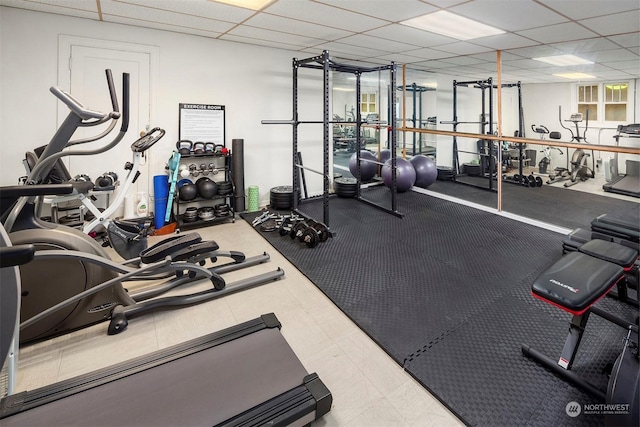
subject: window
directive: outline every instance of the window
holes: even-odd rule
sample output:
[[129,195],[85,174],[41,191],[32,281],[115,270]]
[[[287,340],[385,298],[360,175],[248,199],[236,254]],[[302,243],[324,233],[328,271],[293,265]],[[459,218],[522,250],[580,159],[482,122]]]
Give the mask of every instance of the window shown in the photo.
[[605,121],[626,121],[627,113],[627,102],[628,84],[624,83],[617,83],[613,84],[604,84],[605,94]]
[[598,121],[598,85],[578,85],[578,113],[581,113],[586,120],[588,110],[588,117],[590,121]]
[[377,113],[376,93],[361,93],[361,98],[360,102],[361,112],[364,116],[368,113]]
[[590,122],[627,122],[630,116],[629,112],[633,113],[632,108],[629,104],[629,98],[628,94],[631,90],[629,82],[614,82],[608,83],[577,85],[577,110],[586,118],[588,109],[588,117]]

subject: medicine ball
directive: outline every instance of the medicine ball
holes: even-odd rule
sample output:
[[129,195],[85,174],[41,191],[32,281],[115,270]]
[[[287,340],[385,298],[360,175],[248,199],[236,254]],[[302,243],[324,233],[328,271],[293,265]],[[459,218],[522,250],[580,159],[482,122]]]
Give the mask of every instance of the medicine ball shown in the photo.
[[199,196],[205,198],[210,199],[214,197],[218,191],[218,187],[216,183],[207,177],[203,177],[198,180],[196,184]]
[[180,187],[178,192],[180,200],[187,201],[188,201],[192,200],[196,198],[198,194],[198,191],[196,185],[191,183],[188,183]]

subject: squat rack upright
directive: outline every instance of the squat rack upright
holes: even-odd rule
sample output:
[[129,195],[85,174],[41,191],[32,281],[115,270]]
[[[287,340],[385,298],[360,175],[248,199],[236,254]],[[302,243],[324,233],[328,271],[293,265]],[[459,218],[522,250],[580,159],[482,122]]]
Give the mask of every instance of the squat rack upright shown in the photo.
[[[497,89],[498,86],[494,84],[491,77],[485,80],[467,81],[460,81],[453,80],[453,121],[441,121],[440,124],[452,124],[455,133],[459,124],[480,124],[480,134],[494,135],[493,123],[493,89]],[[496,159],[493,155],[495,144],[494,140],[479,140],[478,153],[459,150],[458,145],[457,137],[453,135],[453,163],[454,181],[463,184],[489,190],[490,191],[497,192],[497,185],[494,181],[493,171],[496,166]],[[457,92],[457,87],[470,87],[481,89],[481,110],[480,121],[458,121],[457,110],[458,103]],[[458,180],[457,175],[461,172],[459,156],[459,152],[473,154],[477,154],[481,156],[481,169],[484,173],[484,168],[485,158],[489,170],[484,177],[488,179],[488,183],[486,187],[468,182]],[[505,88],[517,87],[518,96],[518,137],[524,137],[524,122],[521,89],[521,82],[515,83],[503,83],[500,87]],[[523,146],[521,142],[519,145],[519,174],[521,178],[523,174],[522,169]],[[486,93],[488,89],[488,116],[487,118]],[[497,147],[499,151],[502,147]],[[479,146],[482,142],[482,148]]]
[[[390,74],[390,88],[396,87],[396,65],[393,61],[390,65],[375,67],[360,67],[353,65],[337,63],[330,58],[329,51],[325,50],[319,55],[304,59],[293,58],[292,64],[293,72],[293,92],[292,97],[293,111],[291,120],[262,120],[261,124],[287,124],[292,125],[293,152],[292,150],[293,211],[304,216],[304,214],[298,211],[299,201],[297,195],[301,193],[300,170],[306,170],[323,176],[323,222],[328,228],[330,224],[329,215],[330,164],[329,154],[333,144],[330,134],[330,125],[337,123],[343,124],[346,122],[330,120],[330,71],[335,71],[355,74],[356,80],[356,119],[355,123],[356,151],[358,170],[357,177],[358,183],[356,199],[362,202],[400,217],[404,216],[397,211],[397,177],[396,162],[397,140],[394,114],[396,99],[395,90],[391,90],[389,105],[391,119],[387,127],[390,141],[392,177],[391,200],[391,209],[363,198],[361,194],[360,159],[360,144],[362,121],[360,100],[361,94],[361,73],[389,70]],[[298,114],[298,68],[320,69],[323,73],[323,121],[300,121]],[[323,170],[319,171],[303,166],[299,160],[298,153],[298,128],[299,124],[323,124]]]

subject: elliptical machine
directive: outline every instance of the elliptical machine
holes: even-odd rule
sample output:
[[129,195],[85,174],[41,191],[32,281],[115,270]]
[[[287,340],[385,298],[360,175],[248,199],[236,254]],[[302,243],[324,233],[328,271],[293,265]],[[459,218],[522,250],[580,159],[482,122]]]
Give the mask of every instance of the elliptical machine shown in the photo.
[[[569,179],[569,182],[564,183],[564,187],[569,187],[586,180],[595,177],[594,169],[588,166],[588,159],[592,156],[580,148],[574,151],[570,161],[570,173],[565,179]],[[589,118],[589,109],[586,110],[585,121],[585,127],[581,137],[579,125],[583,120],[583,115],[579,113],[572,114],[569,120],[565,121],[574,123],[575,129],[575,133],[571,128],[564,125],[562,119],[561,106],[559,106],[559,120],[562,127],[570,132],[572,137],[571,142],[587,143],[586,132],[588,130]]]
[[[42,221],[36,215],[37,198],[29,194],[29,185],[39,183],[57,160],[66,155],[90,155],[101,153],[114,146],[123,138],[128,126],[128,74],[123,76],[123,103],[122,126],[115,139],[101,149],[82,151],[63,151],[78,127],[95,125],[120,118],[111,72],[107,69],[107,80],[114,108],[112,112],[106,114],[89,110],[64,91],[54,87],[50,91],[68,106],[70,112],[35,165],[24,186],[0,188],[3,208],[6,200],[16,200],[6,214],[4,224],[11,240],[16,245],[33,244],[36,250],[34,260],[27,266],[19,268],[23,286],[21,308],[21,342],[37,340],[67,332],[110,319],[109,334],[121,333],[127,326],[129,317],[157,309],[191,305],[217,298],[275,280],[285,275],[281,269],[252,277],[227,285],[221,274],[269,261],[267,253],[250,259],[239,253],[226,253],[235,261],[210,268],[204,268],[205,258],[221,255],[215,242],[204,242],[194,233],[169,238],[150,248],[139,257],[120,263],[113,262],[102,248],[93,239],[76,229]],[[209,279],[213,289],[187,295],[150,299],[182,284],[201,279]],[[156,278],[168,274],[178,277],[157,285],[148,292],[130,294],[123,286],[123,281]],[[133,152],[143,152],[159,139],[156,130],[132,143]],[[141,261],[142,267],[128,266]],[[62,184],[66,190],[69,184]],[[69,183],[74,186],[82,183]]]

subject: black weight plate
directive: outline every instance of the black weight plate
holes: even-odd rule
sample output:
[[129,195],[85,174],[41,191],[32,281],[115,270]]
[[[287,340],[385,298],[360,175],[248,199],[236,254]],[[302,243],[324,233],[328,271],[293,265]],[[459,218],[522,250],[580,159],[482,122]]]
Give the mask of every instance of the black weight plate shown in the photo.
[[318,233],[315,229],[311,227],[307,227],[303,233],[300,238],[300,241],[304,242],[309,248],[313,248],[317,246],[320,240]]
[[536,183],[535,178],[533,175],[529,175],[527,178],[528,183],[529,187],[536,187]]
[[293,194],[293,187],[291,186],[279,186],[271,188],[270,192],[273,194]]
[[290,238],[294,239],[301,236],[304,230],[308,228],[306,224],[303,222],[299,222],[293,227],[292,228],[289,234]]
[[316,223],[311,226],[317,231],[319,238],[319,242],[323,242],[327,241],[330,235],[328,228],[323,224],[321,223]]
[[535,178],[536,184],[537,187],[541,187],[543,185],[543,181],[541,177],[539,177],[539,176]]

